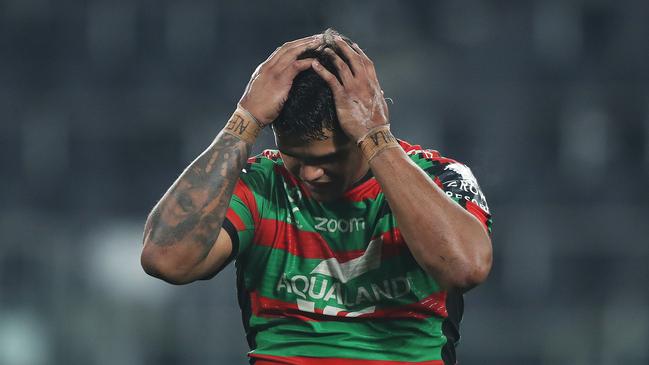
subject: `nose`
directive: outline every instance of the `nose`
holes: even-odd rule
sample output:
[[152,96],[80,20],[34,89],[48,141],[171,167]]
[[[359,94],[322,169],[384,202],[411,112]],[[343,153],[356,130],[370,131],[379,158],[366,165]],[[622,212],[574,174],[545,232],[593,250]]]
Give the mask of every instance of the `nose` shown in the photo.
[[309,182],[313,182],[320,178],[320,177],[324,175],[324,170],[321,168],[316,166],[302,165],[300,168],[299,177],[304,181]]

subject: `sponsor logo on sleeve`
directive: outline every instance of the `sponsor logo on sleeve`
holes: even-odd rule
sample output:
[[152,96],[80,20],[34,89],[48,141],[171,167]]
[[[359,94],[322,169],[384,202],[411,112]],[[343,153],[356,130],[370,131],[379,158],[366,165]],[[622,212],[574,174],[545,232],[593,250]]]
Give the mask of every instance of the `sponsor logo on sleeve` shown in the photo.
[[444,170],[449,170],[455,172],[460,178],[443,182],[445,193],[450,197],[454,199],[462,199],[473,202],[486,212],[489,213],[489,209],[487,203],[486,198],[479,187],[477,180],[471,171],[469,167],[459,163],[452,163],[445,166]]

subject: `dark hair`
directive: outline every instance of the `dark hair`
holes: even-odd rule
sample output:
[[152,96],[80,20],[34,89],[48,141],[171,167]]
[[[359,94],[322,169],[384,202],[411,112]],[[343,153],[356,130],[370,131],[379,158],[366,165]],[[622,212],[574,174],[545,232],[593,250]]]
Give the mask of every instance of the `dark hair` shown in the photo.
[[[280,136],[294,138],[301,142],[309,142],[315,140],[324,140],[328,138],[322,130],[341,131],[335,108],[332,91],[328,85],[311,67],[296,76],[282,110],[277,118],[272,123],[273,130]],[[328,70],[340,80],[337,70],[329,56],[324,52],[324,48],[331,48],[348,64],[350,64],[333,40],[333,36],[340,35],[337,31],[330,28],[323,32],[323,44],[317,49],[305,51],[297,59],[315,58]],[[351,39],[341,35],[347,43],[352,44]]]

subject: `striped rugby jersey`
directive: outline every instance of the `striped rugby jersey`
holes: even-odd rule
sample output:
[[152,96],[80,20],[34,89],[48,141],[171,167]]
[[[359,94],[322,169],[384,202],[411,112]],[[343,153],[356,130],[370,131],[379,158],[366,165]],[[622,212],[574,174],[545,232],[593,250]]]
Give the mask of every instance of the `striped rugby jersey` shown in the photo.
[[[370,173],[335,202],[320,202],[310,198],[308,190],[286,170],[278,151],[268,150],[248,160],[237,184],[223,225],[233,240],[232,259],[236,259],[238,296],[250,350],[251,364],[436,364],[454,364],[459,322],[464,311],[461,293],[444,291],[416,262],[409,251],[379,184]],[[491,218],[485,197],[469,168],[434,151],[399,141],[405,152],[421,168],[454,200],[477,218],[491,232]]]

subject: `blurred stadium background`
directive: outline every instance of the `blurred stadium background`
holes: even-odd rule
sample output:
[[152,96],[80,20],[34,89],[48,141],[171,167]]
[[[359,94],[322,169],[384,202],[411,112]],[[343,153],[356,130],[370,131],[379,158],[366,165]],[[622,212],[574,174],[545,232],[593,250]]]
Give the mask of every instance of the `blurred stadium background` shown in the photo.
[[[567,364],[572,365],[649,364],[649,2],[640,0],[452,1],[272,1],[248,2],[121,0],[0,0],[0,365],[85,364],[245,364],[246,346],[236,300],[232,267],[213,280],[177,288],[147,277],[140,268],[141,233],[146,214],[184,167],[206,147],[228,118],[255,67],[281,43],[333,27],[350,36],[374,59],[385,94],[393,99],[392,123],[398,137],[436,149],[471,166],[487,196],[494,218],[495,265],[487,283],[468,293],[459,356],[462,364]],[[256,150],[274,145],[268,130]]]

